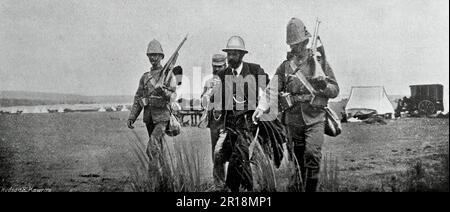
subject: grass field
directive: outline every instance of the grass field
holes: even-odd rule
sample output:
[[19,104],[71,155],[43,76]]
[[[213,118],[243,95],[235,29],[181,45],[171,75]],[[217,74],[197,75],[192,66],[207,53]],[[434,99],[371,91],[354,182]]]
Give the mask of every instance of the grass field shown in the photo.
[[[137,141],[134,135],[126,126],[127,112],[100,113],[94,112],[87,113],[0,115],[0,189],[28,187],[39,189],[49,188],[53,191],[131,191],[129,167],[138,162],[130,144]],[[339,181],[331,188],[322,185],[321,191],[400,191],[411,190],[410,183],[421,183],[418,190],[426,191],[431,190],[448,191],[448,163],[449,119],[414,119],[406,118],[389,122],[385,125],[358,123],[347,123],[343,125],[343,134],[335,138],[327,137],[323,149],[323,154],[336,159],[337,163],[336,171]],[[190,128],[183,128],[181,135],[169,140],[170,145],[186,144],[195,147],[200,156],[202,182],[208,183],[212,181],[211,149],[208,129]],[[144,142],[148,137],[143,121],[138,119],[134,130]],[[278,190],[282,190],[286,180],[282,168],[276,172],[280,180]]]

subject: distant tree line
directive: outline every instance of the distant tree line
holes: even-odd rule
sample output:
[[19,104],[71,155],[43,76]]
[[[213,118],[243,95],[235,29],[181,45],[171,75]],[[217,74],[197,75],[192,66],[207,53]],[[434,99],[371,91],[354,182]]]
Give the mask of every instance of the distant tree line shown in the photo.
[[83,101],[75,100],[63,101],[45,100],[41,100],[21,99],[13,99],[1,98],[0,101],[0,106],[2,107],[21,106],[26,106],[45,105],[64,104],[91,104],[96,103],[93,101]]

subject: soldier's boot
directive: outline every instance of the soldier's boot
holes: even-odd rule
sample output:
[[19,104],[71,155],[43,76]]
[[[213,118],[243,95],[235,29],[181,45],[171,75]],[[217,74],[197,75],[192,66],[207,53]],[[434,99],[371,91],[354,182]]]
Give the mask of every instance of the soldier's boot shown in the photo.
[[318,185],[319,181],[319,169],[313,169],[309,168],[305,171],[307,172],[306,179],[305,192],[316,192],[317,190]]
[[226,182],[225,180],[226,187],[230,189],[232,193],[233,192],[239,192],[240,184],[241,186],[241,174],[242,172],[239,166],[241,164],[237,164],[235,160],[234,162],[233,160],[229,162],[229,164],[226,177]]

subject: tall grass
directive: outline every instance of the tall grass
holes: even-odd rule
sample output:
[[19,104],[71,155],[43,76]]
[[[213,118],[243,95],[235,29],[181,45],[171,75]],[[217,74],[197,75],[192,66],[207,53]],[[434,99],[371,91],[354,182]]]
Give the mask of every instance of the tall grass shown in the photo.
[[190,192],[194,192],[205,191],[209,185],[202,183],[201,178],[201,171],[202,167],[201,158],[198,150],[194,150],[194,146],[191,145],[189,149],[188,146],[185,142],[183,145],[175,145],[175,150],[176,156],[170,158],[175,158],[176,165],[174,165],[176,176],[175,175],[176,180],[175,185],[176,191]]
[[[197,192],[212,191],[212,183],[202,181],[201,172],[204,167],[203,161],[201,155],[195,146],[184,143],[175,143],[171,149],[166,142],[162,158],[159,169],[155,170],[149,167],[149,159],[145,149],[147,142],[141,138],[133,130],[134,139],[129,138],[132,152],[137,159],[137,163],[133,163],[128,168],[130,175],[130,182],[132,190],[138,192]],[[284,192],[304,192],[304,185],[302,179],[302,174],[297,160],[294,154],[290,155],[289,151],[284,151],[282,166],[277,169],[274,164],[270,154],[271,146],[261,145],[260,140],[250,136],[248,138],[252,139],[249,153],[250,157],[254,188],[254,192],[275,192],[279,191]],[[320,175],[321,182],[319,187],[319,191],[339,191],[338,168],[338,160],[330,154],[325,154]],[[280,186],[280,181],[287,180],[287,186]]]
[[252,168],[253,178],[255,189],[253,190],[260,192],[275,192],[277,188],[277,185],[275,173],[275,168],[268,154],[265,153],[257,137],[252,139],[252,142],[249,148],[250,150],[251,164]]
[[[145,150],[146,143],[133,131],[135,139],[129,139],[130,141],[131,149],[137,159],[137,163],[131,164],[128,170],[130,174],[130,182],[132,190],[138,192],[193,192],[206,191],[210,185],[201,182],[201,172],[203,164],[198,151],[195,150],[194,146],[188,148],[187,144],[174,144],[174,148],[170,148],[167,141],[164,141],[164,150],[159,152],[162,158],[159,159],[159,168],[149,166],[150,160]],[[153,158],[153,160],[158,160],[158,158]]]
[[249,132],[247,132],[230,129],[229,132],[230,134],[234,134],[239,141],[237,142],[245,142],[249,144],[248,149],[241,149],[244,145],[235,144],[233,148],[237,148],[234,150],[240,154],[241,160],[245,160],[250,161],[250,169],[244,168],[240,174],[240,177],[244,179],[243,181],[251,181],[253,185],[253,192],[275,192],[277,186],[275,174],[275,168],[272,161],[270,154],[267,149],[271,147],[266,146],[262,146],[259,140],[258,134],[259,130],[258,129],[256,135],[253,135]]
[[421,160],[416,160],[418,161],[413,162],[410,166],[406,173],[405,190],[405,191],[410,192],[426,191],[429,188],[431,188],[431,181],[426,179],[428,178],[427,173],[425,169]]
[[130,140],[131,149],[138,160],[138,163],[132,163],[127,166],[128,171],[131,179],[130,180],[131,187],[133,191],[151,191],[148,189],[154,188],[154,183],[156,183],[149,180],[149,173],[147,172],[148,168],[149,160],[141,142],[138,136],[136,134],[137,141]]
[[297,159],[293,151],[293,143],[287,141],[283,146],[284,151],[283,154],[283,159],[280,166],[276,172],[278,177],[279,184],[278,191],[285,192],[304,192],[301,170]]
[[330,192],[338,192],[339,190],[338,166],[338,162],[337,157],[336,157],[331,153],[326,153],[323,158],[322,167],[320,174],[320,180],[319,191]]
[[[283,160],[283,164],[279,171],[279,178],[285,178],[287,181],[286,186],[279,189],[279,191],[294,192],[305,192],[305,183],[303,177],[307,174],[301,172],[300,166],[296,157],[295,154],[289,152],[289,151],[285,151],[285,155]],[[326,153],[323,157],[320,173],[320,182],[318,187],[318,191],[323,192],[338,192],[340,187],[339,174],[338,162],[337,158],[330,153]]]
[[303,192],[305,191],[304,182],[302,176],[302,172],[296,156],[293,153],[289,153],[288,157],[284,157],[288,160],[288,167],[287,167],[289,171],[288,178],[288,184],[286,188],[286,191],[291,192]]
[[409,163],[407,171],[399,174],[393,175],[388,179],[383,182],[383,189],[384,191],[386,186],[393,192],[449,192],[449,181],[448,177],[449,169],[448,154],[441,156],[441,164],[437,167],[430,169],[426,169],[424,163],[421,159],[414,160]]

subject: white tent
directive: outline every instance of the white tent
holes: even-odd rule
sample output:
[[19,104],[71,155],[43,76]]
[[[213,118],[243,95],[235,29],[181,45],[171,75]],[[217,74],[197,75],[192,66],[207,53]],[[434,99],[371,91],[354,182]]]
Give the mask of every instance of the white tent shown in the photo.
[[17,113],[18,113],[18,109],[14,107],[10,109],[10,113],[14,114]]
[[121,110],[122,111],[130,111],[128,109],[124,104]]
[[32,113],[41,113],[41,109],[38,107],[36,107],[34,108]]
[[22,111],[22,113],[25,113],[23,114],[27,113],[31,113],[31,112],[28,108],[24,108]]
[[352,87],[348,101],[345,110],[349,117],[353,116],[357,113],[367,114],[373,112],[377,114],[394,114],[394,109],[391,102],[389,100],[385,90],[383,86],[355,86],[357,87]]
[[64,109],[61,107],[59,107],[58,112],[59,113],[64,113]]
[[100,112],[106,112],[105,106],[104,108],[103,106],[97,111]]
[[42,107],[40,113],[49,113],[48,109],[46,107]]

